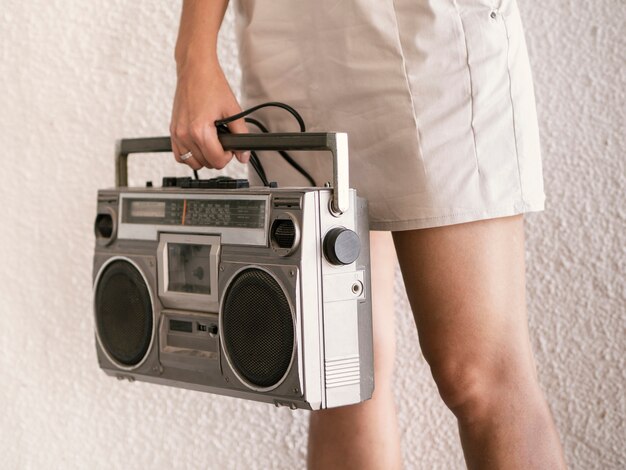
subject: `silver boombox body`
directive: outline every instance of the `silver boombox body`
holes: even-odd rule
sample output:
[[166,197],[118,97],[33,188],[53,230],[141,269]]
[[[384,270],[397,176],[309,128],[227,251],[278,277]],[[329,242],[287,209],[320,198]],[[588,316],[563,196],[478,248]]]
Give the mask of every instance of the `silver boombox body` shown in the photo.
[[223,178],[193,182],[188,179],[164,178],[164,187],[127,188],[127,158],[130,153],[170,151],[169,138],[121,140],[117,157],[117,188],[98,191],[94,264],[94,310],[97,356],[101,368],[109,375],[283,405],[291,408],[320,409],[356,403],[370,398],[374,388],[373,366],[368,215],[367,202],[347,186],[347,135],[342,133],[288,133],[280,134],[226,134],[219,137],[226,150],[330,150],[334,158],[333,187],[276,188],[272,187],[206,188],[201,186],[228,186]]

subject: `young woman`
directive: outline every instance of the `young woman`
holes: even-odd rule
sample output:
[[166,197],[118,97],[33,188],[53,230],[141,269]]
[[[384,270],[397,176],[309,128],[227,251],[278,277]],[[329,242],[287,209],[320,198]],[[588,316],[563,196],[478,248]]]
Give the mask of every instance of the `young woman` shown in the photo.
[[[443,400],[458,420],[460,438],[468,469],[565,469],[559,438],[538,381],[528,335],[525,290],[523,213],[542,210],[544,199],[540,153],[532,81],[520,18],[515,0],[353,0],[238,0],[235,6],[242,78],[242,108],[268,101],[283,101],[301,112],[310,131],[347,131],[350,149],[350,186],[369,200],[376,388],[372,399],[361,404],[310,413],[308,468],[400,469],[401,465],[400,443],[391,383],[395,343],[393,327],[393,278],[396,253],[418,331],[421,347]],[[170,129],[175,157],[193,168],[224,168],[234,154],[221,148],[213,122],[242,111],[217,60],[217,35],[229,0],[184,0],[175,55],[178,77]],[[260,158],[270,178],[282,186],[307,184],[298,172],[276,157]],[[330,158],[299,155],[298,161],[318,182],[330,179]],[[274,131],[296,131],[285,112],[264,108],[254,115]],[[249,132],[242,119],[228,124],[232,133]],[[249,160],[248,152],[234,152],[241,163]],[[260,182],[251,170],[251,184]]]

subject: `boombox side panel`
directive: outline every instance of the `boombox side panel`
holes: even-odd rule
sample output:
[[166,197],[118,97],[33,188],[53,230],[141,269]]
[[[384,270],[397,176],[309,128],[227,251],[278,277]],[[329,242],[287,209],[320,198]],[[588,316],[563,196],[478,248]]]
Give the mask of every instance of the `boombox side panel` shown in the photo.
[[371,398],[375,385],[374,375],[372,306],[371,299],[370,243],[369,232],[368,203],[366,199],[358,197],[356,199],[358,229],[358,233],[361,240],[361,249],[359,257],[356,261],[357,270],[363,270],[364,276],[364,299],[358,301],[358,306],[359,352],[361,376],[361,399],[364,400]]
[[[361,241],[360,254],[356,261],[347,265],[333,265],[323,256],[322,261],[324,307],[323,315],[324,327],[324,383],[327,407],[336,407],[360,402],[371,397],[373,385],[372,337],[371,326],[371,303],[369,299],[369,225],[367,221],[367,209],[362,200],[358,200],[354,190],[350,190],[350,209],[338,217],[322,212],[321,223],[322,238],[335,227],[343,227],[356,232]],[[364,287],[359,294],[352,289],[360,283]],[[322,198],[321,194],[320,206],[326,203]],[[358,219],[364,216],[365,221]]]

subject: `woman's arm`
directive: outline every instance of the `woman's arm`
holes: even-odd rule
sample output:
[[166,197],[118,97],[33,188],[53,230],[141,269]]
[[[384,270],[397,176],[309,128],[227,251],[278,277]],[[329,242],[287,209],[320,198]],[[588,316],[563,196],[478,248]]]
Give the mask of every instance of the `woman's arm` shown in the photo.
[[[229,151],[224,151],[218,139],[214,121],[238,113],[241,109],[225,77],[217,57],[217,42],[218,34],[229,0],[184,0],[175,52],[177,82],[170,127],[172,145],[176,159],[180,162],[180,155],[191,151],[193,156],[184,162],[195,169],[204,167],[221,169],[231,160],[233,153]],[[232,133],[248,133],[243,118],[227,124]],[[249,158],[249,152],[236,152],[238,159],[245,164]]]
[[205,64],[217,64],[218,60],[216,51],[218,34],[229,0],[184,0],[182,10],[178,35],[175,51],[175,58],[178,71],[188,63],[201,62]]

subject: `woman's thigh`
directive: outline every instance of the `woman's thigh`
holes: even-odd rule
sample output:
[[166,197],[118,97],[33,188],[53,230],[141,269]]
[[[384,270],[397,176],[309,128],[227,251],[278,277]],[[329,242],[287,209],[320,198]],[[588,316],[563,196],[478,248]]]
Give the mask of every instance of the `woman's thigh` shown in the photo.
[[393,238],[407,293],[413,312],[423,353],[430,366],[444,401],[452,408],[489,391],[497,390],[499,385],[509,385],[535,377],[534,365],[528,337],[525,291],[525,271],[523,215],[425,229],[393,232]]
[[383,381],[390,382],[395,354],[394,313],[394,277],[397,260],[392,237],[390,231],[370,231],[371,290],[372,300],[372,312],[375,374],[377,386]]

